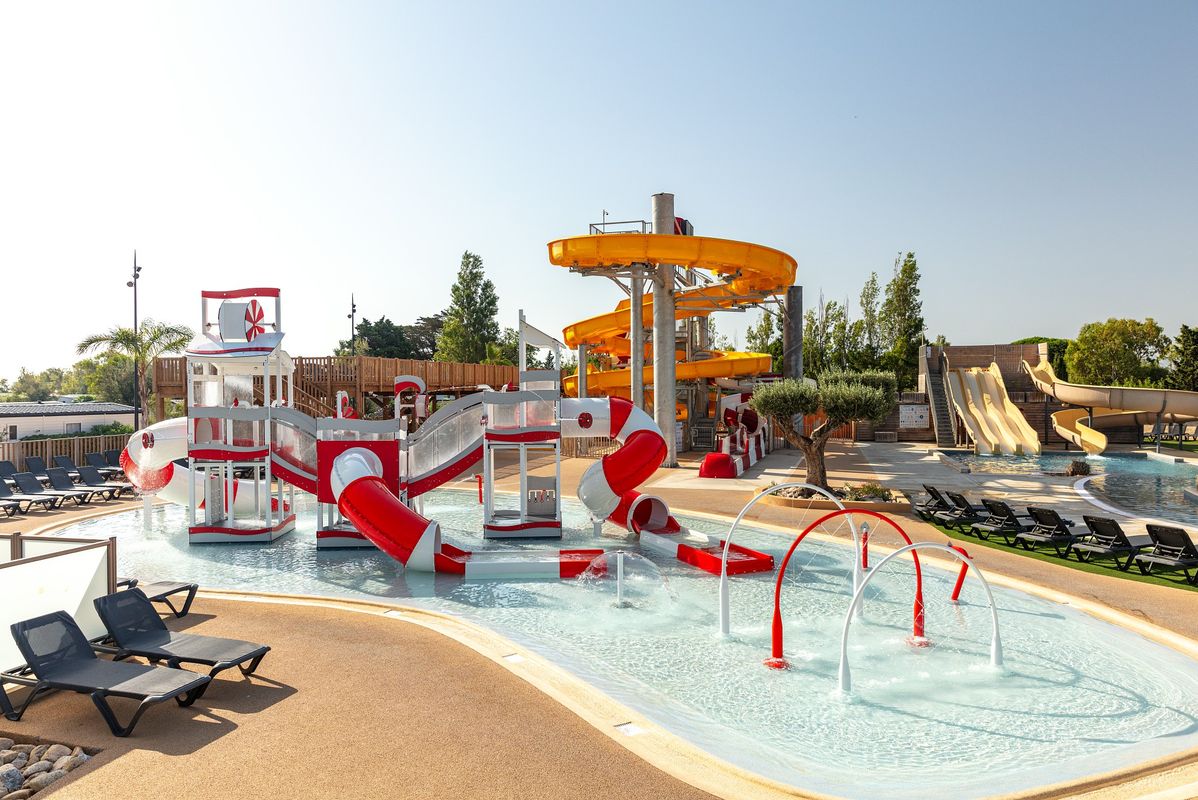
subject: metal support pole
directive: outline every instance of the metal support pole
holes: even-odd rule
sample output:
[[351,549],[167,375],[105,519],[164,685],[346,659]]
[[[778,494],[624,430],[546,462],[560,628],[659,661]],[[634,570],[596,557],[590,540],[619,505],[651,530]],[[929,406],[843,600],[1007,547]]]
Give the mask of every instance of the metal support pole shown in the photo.
[[[675,433],[676,417],[675,324],[674,265],[660,264],[653,282],[653,344],[654,418],[666,441],[667,454],[662,466],[677,467],[677,460]],[[674,199],[673,193],[659,193],[652,196],[653,231],[657,235],[673,235],[675,222]]]
[[785,314],[783,320],[783,374],[785,378],[803,379],[803,286],[790,286],[786,291]]
[[630,278],[630,334],[631,345],[630,360],[631,400],[637,408],[644,409],[644,387],[643,383],[644,353],[643,297],[643,278],[638,275]]
[[587,345],[581,342],[577,347],[578,370],[577,375],[577,398],[587,398],[588,389],[587,384]]

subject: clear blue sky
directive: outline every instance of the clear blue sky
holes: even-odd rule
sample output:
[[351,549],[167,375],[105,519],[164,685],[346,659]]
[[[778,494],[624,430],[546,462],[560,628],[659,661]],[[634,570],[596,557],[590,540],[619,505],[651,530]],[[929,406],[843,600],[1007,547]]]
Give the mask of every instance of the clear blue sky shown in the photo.
[[[363,315],[407,322],[443,308],[462,250],[480,252],[501,296],[501,324],[513,325],[518,307],[545,331],[610,308],[619,298],[614,286],[548,266],[543,245],[554,237],[582,232],[606,208],[619,218],[648,216],[651,193],[671,190],[699,233],[767,243],[796,255],[808,296],[854,297],[870,270],[888,273],[897,250],[915,249],[920,259],[928,330],[960,343],[1003,342],[1029,334],[1070,335],[1086,320],[1153,314],[1170,332],[1193,316],[1198,269],[1198,3],[760,4],[747,11],[726,3],[174,3],[64,5],[12,1],[0,6],[0,273],[4,290],[0,376],[74,361],[74,342],[131,316],[125,280],[134,246],[143,263],[142,313],[196,326],[201,288],[282,286],[290,352],[324,354],[346,333],[350,291]],[[721,315],[719,328],[740,331],[753,315]]]

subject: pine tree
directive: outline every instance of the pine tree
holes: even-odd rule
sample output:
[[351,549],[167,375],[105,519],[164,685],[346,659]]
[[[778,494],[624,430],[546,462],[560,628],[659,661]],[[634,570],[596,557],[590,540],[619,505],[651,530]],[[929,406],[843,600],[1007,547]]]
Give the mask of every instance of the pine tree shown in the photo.
[[1198,391],[1198,329],[1183,324],[1169,354],[1171,366],[1167,379],[1167,387],[1189,391]]
[[895,372],[900,390],[915,387],[918,370],[918,356],[925,329],[919,285],[920,276],[914,252],[907,252],[901,260],[896,258],[894,275],[886,287],[884,300],[879,315],[879,325],[884,344],[888,347],[882,359],[888,368]]
[[445,314],[444,324],[437,339],[435,360],[479,363],[488,357],[487,344],[499,342],[500,332],[497,320],[498,300],[493,282],[486,278],[481,257],[466,250],[463,255],[457,279],[451,290],[451,303]]

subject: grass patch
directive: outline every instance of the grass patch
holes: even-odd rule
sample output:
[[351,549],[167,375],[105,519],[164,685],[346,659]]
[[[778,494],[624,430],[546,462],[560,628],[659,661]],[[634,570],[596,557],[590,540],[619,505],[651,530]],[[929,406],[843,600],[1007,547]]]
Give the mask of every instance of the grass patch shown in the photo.
[[1159,575],[1141,575],[1134,563],[1126,573],[1118,570],[1110,560],[1099,562],[1079,562],[1074,555],[1067,560],[1057,556],[1054,550],[1050,548],[1029,551],[1020,546],[1006,544],[999,538],[983,540],[962,533],[955,529],[950,529],[935,521],[924,520],[951,539],[968,545],[965,549],[981,547],[1015,553],[1022,556],[1075,570],[1189,591],[1198,591],[1198,587],[1189,585],[1185,580],[1182,572],[1171,573]]
[[[1198,442],[1194,441],[1187,441],[1179,442],[1175,439],[1164,438],[1161,441],[1162,448],[1175,449],[1193,453],[1198,453]],[[1145,447],[1150,447],[1150,444],[1146,444]]]

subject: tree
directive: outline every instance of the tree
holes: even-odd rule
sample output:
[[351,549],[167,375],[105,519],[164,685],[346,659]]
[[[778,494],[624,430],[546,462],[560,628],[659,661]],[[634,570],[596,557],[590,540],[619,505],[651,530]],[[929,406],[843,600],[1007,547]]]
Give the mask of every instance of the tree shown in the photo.
[[128,327],[115,327],[104,333],[91,335],[82,340],[77,347],[78,353],[99,352],[123,355],[135,360],[138,383],[138,405],[145,415],[146,421],[150,420],[150,406],[149,401],[151,390],[148,377],[149,367],[158,356],[183,350],[193,337],[193,332],[185,326],[157,322],[151,319],[145,319],[136,330]]
[[[503,365],[518,365],[519,337],[519,332],[510,327],[505,329],[497,342],[488,343],[486,357],[479,363]],[[539,357],[537,348],[526,344],[526,368],[530,370],[547,369],[552,368],[552,356],[548,356],[543,360]]]
[[11,387],[11,394],[14,400],[33,402],[48,400],[63,393],[62,387],[65,375],[65,371],[59,368],[50,368],[41,372],[34,373],[22,368]]
[[782,372],[783,338],[780,325],[776,326],[773,312],[763,308],[761,316],[757,323],[748,327],[746,331],[746,346],[749,352],[768,354],[772,357],[772,365],[771,370],[776,373]]
[[484,274],[482,257],[467,251],[463,254],[456,282],[451,289],[451,303],[445,314],[445,322],[437,341],[435,360],[478,363],[487,357],[487,344],[498,342],[500,331],[496,319],[498,300],[494,285]]
[[862,368],[875,368],[880,365],[881,349],[881,335],[878,302],[880,291],[877,273],[873,271],[863,287],[859,296],[859,307],[861,312],[860,329],[861,353],[860,359]]
[[63,380],[63,391],[67,393],[90,395],[100,401],[121,403],[135,405],[137,398],[133,389],[134,362],[130,357],[117,353],[103,353],[96,357],[82,360],[74,364]]
[[735,351],[737,348],[736,342],[727,335],[718,332],[715,320],[713,316],[709,316],[706,320],[708,341],[709,349],[720,351]]
[[[384,315],[374,322],[365,318],[357,324],[354,345],[356,349],[355,355],[368,355],[386,358],[413,358],[413,349],[408,339],[406,326],[396,325]],[[336,351],[336,355],[350,355],[351,340],[341,340]]]
[[432,360],[435,355],[437,341],[444,324],[445,312],[439,312],[431,316],[419,317],[413,325],[402,326],[412,351],[412,358],[423,360]]
[[1140,320],[1110,318],[1104,322],[1094,322],[1083,325],[1077,337],[1066,347],[1065,360],[1071,382],[1096,385],[1141,385],[1161,381],[1166,373],[1158,364],[1170,344],[1160,325],[1151,318]]
[[1057,377],[1063,381],[1069,380],[1069,374],[1065,359],[1065,354],[1071,340],[1059,338],[1033,336],[1016,340],[1011,344],[1036,344],[1047,343],[1048,359]]
[[1166,385],[1170,388],[1192,391],[1198,391],[1198,329],[1182,324],[1178,335],[1169,351],[1169,359],[1171,363]]
[[881,359],[884,365],[895,373],[900,389],[915,387],[917,378],[919,350],[924,338],[925,322],[922,313],[919,284],[920,276],[914,252],[907,252],[904,257],[896,258],[893,277],[885,288],[885,295],[879,315],[879,326],[883,344],[887,348]]
[[[806,483],[828,489],[824,449],[835,428],[855,420],[883,421],[895,407],[897,387],[895,375],[884,372],[859,372],[837,371],[821,373],[816,386],[798,380],[788,379],[758,386],[749,404],[760,414],[770,419],[791,445],[804,453],[806,468]],[[826,417],[808,432],[804,430],[804,417],[823,413]]]

